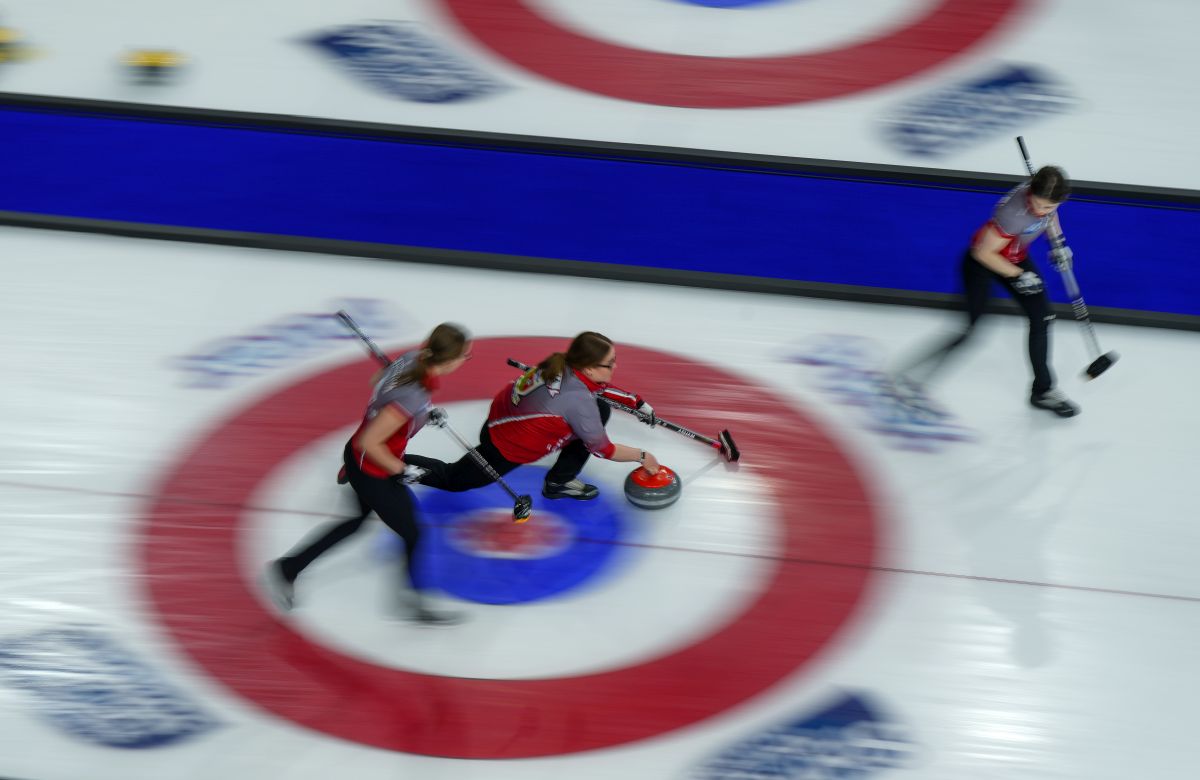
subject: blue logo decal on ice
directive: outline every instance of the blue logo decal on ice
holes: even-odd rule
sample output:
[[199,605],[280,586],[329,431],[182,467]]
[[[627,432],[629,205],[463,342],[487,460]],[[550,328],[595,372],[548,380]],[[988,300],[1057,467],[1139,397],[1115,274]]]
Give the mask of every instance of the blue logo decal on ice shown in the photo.
[[109,747],[126,748],[149,748],[169,744],[213,729],[218,723],[96,628],[71,626],[44,630],[33,634],[0,641],[0,678],[17,688],[29,691],[36,699],[38,709],[54,724],[78,738]]
[[430,103],[445,103],[483,96],[499,89],[499,84],[456,57],[426,36],[416,25],[409,23],[364,23],[340,26],[314,37],[311,41],[331,56],[341,61],[356,77],[389,94],[412,101]]
[[201,351],[178,358],[175,363],[185,374],[185,384],[192,387],[213,388],[227,387],[236,378],[259,374],[279,365],[298,360],[333,342],[351,340],[356,338],[333,314],[340,309],[346,310],[366,331],[379,335],[397,329],[396,318],[388,314],[383,301],[368,299],[347,299],[331,302],[328,312],[291,314],[268,324],[249,334],[220,339],[205,346]]
[[865,694],[846,694],[841,700],[819,712],[774,727],[727,748],[688,774],[689,780],[796,780],[803,778],[825,778],[843,780],[863,780],[883,770],[910,766],[916,749],[904,726],[888,720],[869,701]]
[[[508,604],[540,600],[580,586],[614,563],[620,555],[623,524],[621,495],[611,496],[605,490],[594,500],[544,499],[539,494],[546,470],[524,465],[504,478],[516,492],[534,497],[532,517],[527,523],[513,523],[511,498],[497,484],[457,494],[419,487],[418,494],[424,534],[417,564],[416,580],[424,586],[440,589],[461,598],[485,604]],[[382,537],[386,555],[399,555],[403,544],[390,530]]]
[[923,388],[890,375],[880,368],[883,362],[882,351],[877,343],[862,337],[829,334],[816,337],[789,355],[789,361],[819,368],[818,388],[825,394],[844,404],[860,407],[866,411],[865,428],[892,437],[893,442],[907,449],[934,451],[944,442],[971,440],[972,433],[954,420],[953,416],[929,398]]
[[883,134],[891,144],[910,154],[929,157],[950,154],[977,140],[1012,134],[1033,119],[1049,114],[1064,113],[1075,106],[1076,101],[1065,86],[1043,71],[1034,68],[1010,65],[987,77],[945,88],[902,105],[883,120]]

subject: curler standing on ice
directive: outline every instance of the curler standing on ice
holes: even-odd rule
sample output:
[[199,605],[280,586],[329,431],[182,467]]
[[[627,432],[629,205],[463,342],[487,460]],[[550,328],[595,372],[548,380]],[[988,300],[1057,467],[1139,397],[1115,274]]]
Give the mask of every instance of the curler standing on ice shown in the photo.
[[375,386],[362,421],[345,446],[343,479],[352,486],[360,506],[358,516],[331,522],[268,567],[267,576],[272,597],[282,610],[290,610],[294,602],[294,583],[305,568],[332,547],[359,531],[372,511],[405,542],[405,581],[400,590],[403,614],[426,625],[457,623],[458,616],[431,609],[416,583],[413,573],[420,537],[416,503],[410,486],[418,481],[423,472],[414,466],[406,452],[409,441],[428,423],[438,424],[441,410],[431,406],[431,394],[437,389],[440,378],[457,370],[470,358],[470,342],[463,328],[445,322],[434,329],[422,347],[400,357],[377,375]]
[[[1028,320],[1028,355],[1033,375],[1029,399],[1034,407],[1050,411],[1061,417],[1072,417],[1080,411],[1055,385],[1054,375],[1049,365],[1050,323],[1055,319],[1039,270],[1027,255],[1030,244],[1049,229],[1057,236],[1063,235],[1057,209],[1070,195],[1070,184],[1064,172],[1055,166],[1044,166],[1000,200],[988,221],[975,232],[969,247],[962,256],[960,270],[965,293],[967,323],[963,330],[901,371],[900,380],[921,384],[930,380],[949,355],[969,340],[983,315],[994,283],[1002,285],[1015,300]],[[1056,266],[1069,267],[1072,259],[1070,250],[1064,245],[1051,249],[1050,260]]]

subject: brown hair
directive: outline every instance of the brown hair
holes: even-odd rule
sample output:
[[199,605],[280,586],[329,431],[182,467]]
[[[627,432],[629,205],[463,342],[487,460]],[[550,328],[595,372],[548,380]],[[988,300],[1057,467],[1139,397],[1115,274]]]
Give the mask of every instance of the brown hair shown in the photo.
[[1030,180],[1030,194],[1037,197],[1046,199],[1053,203],[1061,203],[1068,199],[1071,192],[1070,184],[1064,171],[1056,166],[1044,166],[1037,171]]
[[559,352],[553,353],[538,364],[537,369],[545,382],[552,382],[564,374],[566,368],[580,370],[598,365],[602,362],[614,344],[609,338],[597,332],[586,331],[577,335],[572,341],[566,353]]
[[466,331],[460,326],[450,323],[442,323],[434,328],[418,353],[416,360],[403,372],[396,377],[392,386],[422,381],[427,377],[431,367],[448,363],[461,357],[466,350],[469,337]]

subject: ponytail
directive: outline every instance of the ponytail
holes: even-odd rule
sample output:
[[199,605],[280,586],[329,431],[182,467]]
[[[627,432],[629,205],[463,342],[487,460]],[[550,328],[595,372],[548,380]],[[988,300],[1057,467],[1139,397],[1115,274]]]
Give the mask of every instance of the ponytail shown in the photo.
[[567,364],[566,354],[560,352],[556,352],[543,359],[537,366],[537,373],[540,374],[544,382],[551,383],[555,381],[564,374]]
[[464,354],[469,338],[465,330],[460,326],[450,323],[442,323],[435,327],[410,365],[396,376],[390,386],[395,387],[400,385],[423,381],[428,377],[430,368],[450,362],[459,358]]
[[568,367],[573,370],[583,370],[600,364],[608,353],[612,346],[613,342],[601,333],[590,331],[586,331],[577,335],[572,341],[566,353],[555,352],[540,362],[537,367],[537,371],[546,383],[551,383],[563,375]]

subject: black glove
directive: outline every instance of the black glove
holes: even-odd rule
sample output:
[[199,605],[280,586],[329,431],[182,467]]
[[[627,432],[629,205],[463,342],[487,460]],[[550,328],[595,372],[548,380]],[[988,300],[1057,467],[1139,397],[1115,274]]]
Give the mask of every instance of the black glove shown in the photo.
[[1024,271],[1021,275],[1012,281],[1012,286],[1015,291],[1022,295],[1034,295],[1042,293],[1044,289],[1043,281],[1039,275],[1031,271]]
[[644,415],[643,421],[652,427],[656,426],[658,422],[652,406],[643,400],[639,400],[636,410]]
[[427,419],[427,423],[436,427],[443,427],[447,424],[448,418],[447,412],[442,407],[431,407],[428,413]]

